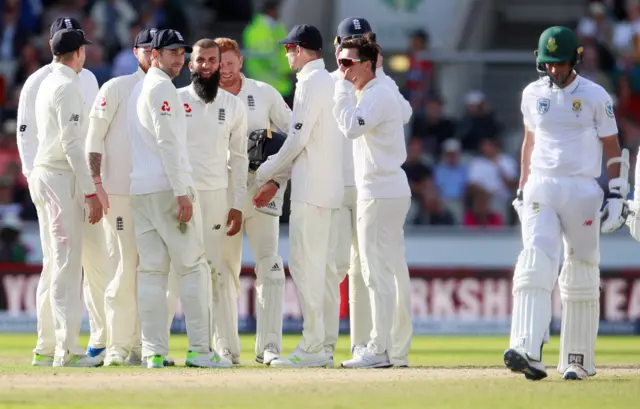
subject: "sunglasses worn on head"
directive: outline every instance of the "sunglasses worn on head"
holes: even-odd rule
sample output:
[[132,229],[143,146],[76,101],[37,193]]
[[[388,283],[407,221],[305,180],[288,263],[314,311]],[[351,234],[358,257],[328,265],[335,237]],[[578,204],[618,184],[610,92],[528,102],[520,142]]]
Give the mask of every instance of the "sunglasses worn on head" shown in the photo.
[[357,63],[365,62],[364,61],[359,59],[345,58],[341,58],[339,59],[338,60],[338,64],[343,67],[348,68],[353,66]]

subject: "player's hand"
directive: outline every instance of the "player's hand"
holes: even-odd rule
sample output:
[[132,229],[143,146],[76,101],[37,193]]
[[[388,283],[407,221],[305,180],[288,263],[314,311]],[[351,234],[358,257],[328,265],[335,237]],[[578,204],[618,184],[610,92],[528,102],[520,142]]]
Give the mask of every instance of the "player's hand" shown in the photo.
[[258,208],[264,207],[270,203],[277,193],[279,188],[271,180],[262,186],[254,196],[253,201],[254,206]]
[[92,224],[96,224],[102,219],[103,215],[103,208],[101,203],[97,195],[92,195],[91,197],[85,198],[89,208],[89,222]]
[[184,223],[188,223],[191,219],[193,215],[193,205],[191,199],[186,195],[182,196],[177,196],[176,201],[178,205],[178,209],[177,218],[179,222]]
[[226,227],[229,228],[227,232],[227,236],[233,236],[237,234],[241,229],[243,216],[241,211],[233,208],[229,210]]
[[616,231],[623,227],[627,219],[629,212],[629,208],[627,203],[617,191],[611,191],[608,196],[601,212],[601,233],[611,233]]
[[512,205],[517,214],[520,221],[521,223],[522,221],[522,217],[521,213],[523,208],[523,194],[521,189],[518,189],[517,193],[517,197],[513,200]]
[[110,206],[108,195],[104,189],[102,183],[95,184],[96,188],[96,194],[103,208],[104,215],[108,215],[108,210]]
[[340,70],[340,78],[343,80],[350,81],[348,82],[354,83],[356,79],[356,77],[353,73],[352,69],[350,68],[349,68],[345,70],[344,71]]

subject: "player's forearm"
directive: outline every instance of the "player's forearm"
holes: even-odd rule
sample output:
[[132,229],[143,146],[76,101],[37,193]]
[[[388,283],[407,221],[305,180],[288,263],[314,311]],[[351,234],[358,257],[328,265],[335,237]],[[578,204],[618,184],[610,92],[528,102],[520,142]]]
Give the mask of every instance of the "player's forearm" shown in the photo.
[[[621,157],[621,150],[617,136],[612,136],[602,139],[604,155],[607,162],[611,159]],[[620,177],[620,163],[616,162],[611,164],[607,166],[607,171],[609,181],[610,180]]]
[[63,130],[62,145],[62,149],[74,173],[82,191],[86,195],[95,193],[95,186],[85,159],[84,144],[81,136],[77,133],[77,129],[68,129]]
[[89,152],[88,157],[89,167],[94,183],[101,182],[101,170],[102,154],[94,152]]
[[109,124],[107,120],[100,118],[91,117],[90,119],[87,137],[86,148],[86,152],[94,152],[100,154],[104,154],[104,140],[109,128]]
[[519,189],[523,189],[528,179],[530,172],[531,157],[532,155],[534,144],[534,138],[533,133],[526,130],[521,152],[521,173],[519,183],[518,185]]
[[234,155],[233,153],[229,160],[229,165],[231,169],[231,181],[233,185],[233,190],[234,194],[233,199],[232,208],[242,210],[243,208],[245,198],[248,175],[248,159],[246,155]]

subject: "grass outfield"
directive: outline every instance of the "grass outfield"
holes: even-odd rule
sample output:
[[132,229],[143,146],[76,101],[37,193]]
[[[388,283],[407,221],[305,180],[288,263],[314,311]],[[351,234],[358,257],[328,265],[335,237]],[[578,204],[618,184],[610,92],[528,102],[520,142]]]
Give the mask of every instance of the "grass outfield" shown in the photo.
[[[543,354],[551,377],[539,382],[531,382],[503,368],[502,353],[508,342],[507,337],[414,337],[409,369],[356,370],[334,369],[292,370],[266,368],[255,363],[251,336],[242,337],[243,353],[241,367],[229,370],[203,370],[180,367],[152,371],[139,368],[34,368],[29,365],[35,335],[0,334],[0,408],[109,408],[257,408],[261,409],[350,408],[464,408],[473,405],[474,409],[517,408],[563,408],[572,407],[591,408],[612,407],[618,409],[637,408],[640,395],[640,337],[602,337],[598,342],[598,376],[583,382],[564,382],[554,368],[558,358],[558,339],[554,338]],[[173,336],[171,340],[171,354],[182,366],[187,345],[185,336]],[[336,363],[347,358],[349,341],[342,336],[336,355]],[[290,352],[299,340],[299,336],[287,336],[284,341],[286,353]]]

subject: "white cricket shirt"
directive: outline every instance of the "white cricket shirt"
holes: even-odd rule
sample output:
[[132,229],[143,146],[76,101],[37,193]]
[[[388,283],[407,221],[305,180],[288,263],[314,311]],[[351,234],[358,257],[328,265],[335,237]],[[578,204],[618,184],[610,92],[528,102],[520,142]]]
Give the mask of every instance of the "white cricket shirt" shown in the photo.
[[182,101],[187,129],[188,153],[190,163],[193,169],[192,176],[197,190],[215,190],[228,188],[230,168],[233,187],[233,201],[229,206],[239,210],[243,209],[247,186],[248,165],[247,142],[247,114],[244,106],[239,98],[220,88],[216,97],[211,103],[205,103],[196,93],[192,85],[177,90]]
[[108,194],[125,195],[130,195],[130,176],[132,164],[128,127],[128,109],[129,101],[132,91],[145,75],[144,71],[138,67],[137,72],[111,79],[102,86],[91,109],[90,118],[90,125],[94,122],[103,121],[105,126],[90,126],[87,144],[87,152],[93,152],[102,154],[102,181],[104,189]]
[[307,63],[297,74],[297,80],[291,124],[286,141],[278,153],[272,156],[258,168],[256,178],[260,184],[275,177],[281,180],[291,174],[291,200],[310,204],[319,207],[336,209],[341,207],[344,191],[342,160],[343,141],[332,112],[334,103],[332,98],[334,81],[321,58]]
[[69,67],[58,63],[53,63],[52,72],[41,82],[35,101],[35,116],[36,120],[38,147],[33,166],[38,166],[49,169],[72,170],[76,177],[77,184],[85,195],[95,193],[95,186],[91,177],[85,155],[85,141],[88,124],[87,114],[88,110],[83,101],[83,97],[79,75]]
[[[376,78],[381,79],[383,84],[387,85],[391,90],[395,91],[395,97],[401,107],[403,118],[403,123],[405,124],[409,122],[412,114],[412,109],[410,104],[399,91],[399,88],[393,79],[387,76],[382,67],[376,68]],[[355,182],[353,156],[353,140],[344,138],[343,157],[343,169],[345,186],[356,186]],[[341,80],[339,68],[331,73],[332,78],[336,81]]]
[[358,193],[358,200],[407,197],[411,195],[406,175],[401,166],[406,160],[406,151],[403,124],[403,116],[400,105],[394,97],[393,91],[378,78],[373,78],[360,92],[348,81],[340,80],[335,83],[335,117],[344,136],[353,140],[353,155],[356,185]]
[[531,174],[556,177],[569,176],[599,177],[602,169],[602,146],[600,138],[618,134],[611,96],[599,85],[578,75],[570,85],[564,88],[552,87],[548,78],[543,78],[528,85],[523,92],[521,108],[525,124],[535,135],[535,141],[531,159]]
[[[33,168],[36,154],[38,147],[37,130],[35,110],[35,102],[38,91],[42,82],[53,70],[53,62],[42,67],[28,77],[23,86],[20,93],[17,117],[17,133],[16,138],[24,176],[28,179],[29,175]],[[83,69],[79,75],[83,100],[86,105],[92,104],[95,97],[98,92],[98,83],[94,74],[90,70]]]
[[136,99],[137,89],[133,91],[131,102],[135,101],[136,116],[128,116],[134,129],[130,136],[132,162],[131,185],[130,193],[134,196],[172,190],[175,196],[183,196],[187,194],[187,188],[194,186],[191,175],[191,168],[188,157],[184,109],[177,90],[168,75],[159,68],[151,67],[144,78],[139,84],[139,95]]

